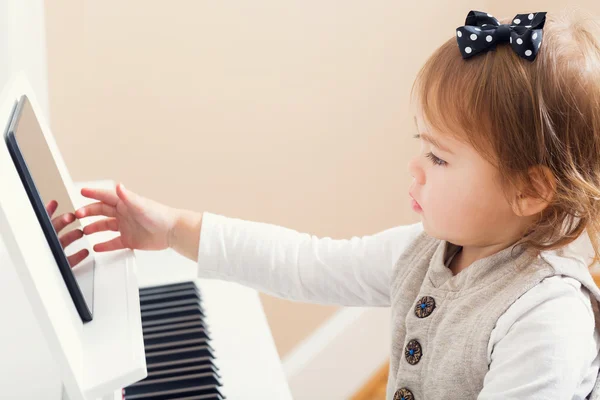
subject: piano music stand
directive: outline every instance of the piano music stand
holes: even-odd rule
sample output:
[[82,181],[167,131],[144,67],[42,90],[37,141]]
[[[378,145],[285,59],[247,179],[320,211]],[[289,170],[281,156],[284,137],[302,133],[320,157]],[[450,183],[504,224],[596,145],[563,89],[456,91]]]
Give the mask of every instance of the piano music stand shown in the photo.
[[[113,399],[116,391],[147,376],[141,322],[138,285],[134,253],[129,250],[100,254],[96,254],[96,269],[94,281],[94,319],[86,324],[82,323],[35,214],[7,148],[4,144],[0,148],[0,240],[4,242],[7,254],[2,255],[18,275],[34,316],[45,339],[49,350],[56,363],[63,386],[63,399],[80,400]],[[16,100],[24,94],[29,98],[60,173],[72,199],[76,199],[74,185],[47,123],[44,119],[34,93],[24,73],[18,73],[6,86],[0,95],[0,123],[7,124]],[[94,222],[91,217],[86,223]],[[96,236],[97,241],[105,239]],[[76,208],[81,205],[74,201]]]

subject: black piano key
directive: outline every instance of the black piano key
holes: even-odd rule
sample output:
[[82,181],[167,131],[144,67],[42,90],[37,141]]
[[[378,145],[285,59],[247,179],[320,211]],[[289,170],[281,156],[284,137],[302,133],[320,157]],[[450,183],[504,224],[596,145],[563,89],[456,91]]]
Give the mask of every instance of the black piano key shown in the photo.
[[198,365],[190,367],[184,368],[170,368],[166,369],[154,370],[148,374],[148,377],[137,383],[144,382],[153,381],[163,379],[176,378],[187,375],[202,374],[212,374],[220,387],[221,385],[221,376],[216,369],[213,364],[207,364],[203,365]]
[[161,293],[168,292],[176,291],[186,289],[192,289],[196,290],[197,288],[194,282],[190,281],[186,282],[183,282],[165,285],[161,285],[145,287],[139,289],[140,296],[151,294]]
[[126,396],[144,395],[149,397],[161,394],[178,394],[193,391],[203,391],[206,393],[213,393],[216,388],[221,385],[216,376],[210,372],[205,373],[187,374],[167,378],[146,379],[136,383],[126,388]]
[[204,366],[208,365],[218,371],[219,369],[214,363],[214,358],[209,356],[201,357],[195,357],[182,357],[178,360],[165,362],[155,362],[147,364],[147,369],[148,373],[158,371],[196,366]]
[[140,307],[141,311],[146,311],[177,307],[192,305],[199,308],[200,310],[204,311],[203,306],[198,298],[189,296],[182,296],[173,298],[166,301],[162,300],[159,302],[142,302]]
[[150,345],[187,340],[202,339],[211,340],[208,334],[203,328],[200,327],[196,328],[188,329],[172,330],[167,332],[163,332],[149,333],[144,332],[144,342],[145,346],[152,346]]
[[143,332],[144,339],[150,340],[162,338],[173,337],[177,337],[188,338],[184,335],[193,335],[189,337],[197,337],[198,335],[202,337],[210,337],[210,333],[200,322],[200,324],[181,326],[183,327],[173,327],[176,326],[182,325],[184,324],[170,325],[171,329],[164,330],[147,331]]
[[182,397],[174,397],[168,399],[170,400],[218,400],[225,399],[225,397],[222,397],[220,393],[216,394],[195,395]]
[[183,315],[185,316],[173,317],[165,317],[164,319],[148,320],[146,321],[142,320],[142,328],[150,327],[154,327],[160,325],[165,325],[177,323],[181,323],[193,321],[201,321],[198,315]]
[[131,385],[130,388],[138,388],[143,391],[145,391],[147,387],[154,385],[161,385],[166,383],[179,382],[185,382],[186,385],[190,385],[192,386],[200,384],[201,386],[208,385],[222,386],[219,377],[214,372],[210,370],[190,370],[177,374],[157,375],[149,376],[143,380],[137,382]]
[[141,292],[150,291],[170,289],[174,289],[184,287],[196,287],[195,281],[191,280],[190,281],[186,281],[176,282],[168,284],[163,284],[146,286],[141,288],[140,289]]
[[179,307],[177,308],[161,310],[165,312],[156,312],[159,310],[155,310],[141,313],[142,324],[150,324],[146,326],[163,325],[167,325],[175,323],[196,321],[205,322],[205,316],[203,312],[197,309],[184,307]]
[[[225,399],[217,386],[206,385],[206,386],[191,387],[175,389],[164,389],[160,387],[153,388],[151,392],[147,393],[142,393],[128,394],[128,389],[125,390],[124,399],[127,400],[176,400],[194,398]],[[197,397],[199,396],[205,396],[203,397]]]
[[147,379],[153,379],[163,377],[170,377],[180,375],[184,373],[212,372],[219,378],[221,378],[217,368],[211,362],[201,363],[195,362],[186,364],[171,366],[166,366],[162,368],[154,368],[148,370]]
[[175,318],[189,316],[196,316],[196,318],[204,318],[204,313],[195,306],[184,306],[158,310],[142,311],[141,314],[141,318],[143,322],[165,319],[166,317],[171,318]]
[[205,338],[194,338],[192,339],[176,341],[165,341],[163,342],[145,346],[146,351],[164,351],[184,349],[189,348],[195,346],[206,346],[214,355],[214,349],[208,344],[208,340]]
[[169,368],[173,368],[181,366],[190,365],[212,365],[215,369],[219,370],[219,368],[213,363],[214,357],[210,356],[202,356],[196,357],[187,355],[188,357],[183,357],[177,358],[170,360],[153,360],[147,361],[147,372]]
[[196,320],[194,321],[171,324],[152,326],[145,327],[143,330],[144,335],[152,333],[175,330],[179,329],[192,328],[202,328],[210,336],[210,329],[206,326],[202,320]]
[[195,298],[201,301],[202,297],[197,289],[184,289],[180,290],[168,292],[158,293],[144,295],[140,294],[140,304],[158,303],[178,298]]
[[170,292],[152,294],[144,295],[140,295],[140,304],[143,305],[154,304],[158,304],[169,301],[181,299],[196,299],[198,303],[202,304],[203,299],[200,293],[194,290],[190,289],[184,289],[186,290],[181,290]]
[[193,326],[199,326],[206,330],[206,331],[210,333],[210,329],[206,325],[204,318],[200,318],[197,316],[193,315],[189,316],[174,318],[167,318],[160,320],[142,321],[142,327],[143,333],[150,332],[170,330],[175,326],[188,326],[185,324],[193,324]]
[[154,400],[221,400],[226,398],[217,388],[221,385],[219,369],[215,364],[215,354],[210,344],[210,333],[206,323],[201,294],[194,281],[189,281],[172,284],[153,286],[140,289],[140,306],[148,375],[146,378],[124,389],[124,399],[129,400],[145,399]]
[[209,357],[213,360],[215,358],[211,349],[207,346],[192,346],[194,347],[170,350],[165,350],[146,352],[146,359],[147,363],[157,363],[173,361],[181,359],[186,359],[200,357]]
[[211,393],[207,393],[206,390],[194,391],[190,391],[182,393],[157,395],[152,397],[143,395],[139,396],[124,396],[124,400],[138,400],[142,399],[155,400],[222,400],[227,398],[221,394],[221,392],[216,389]]

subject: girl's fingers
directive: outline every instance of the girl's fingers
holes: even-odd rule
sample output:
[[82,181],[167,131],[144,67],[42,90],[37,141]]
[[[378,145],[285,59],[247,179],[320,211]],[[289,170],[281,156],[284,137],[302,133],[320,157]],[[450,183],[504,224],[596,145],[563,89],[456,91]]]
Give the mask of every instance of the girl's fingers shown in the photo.
[[116,187],[116,192],[119,199],[123,201],[123,202],[128,208],[139,211],[143,206],[143,198],[135,193],[130,191],[122,184],[118,184]]
[[118,197],[115,190],[107,189],[101,189],[83,188],[80,193],[85,197],[89,198],[94,199],[107,204],[114,207],[118,201]]
[[67,213],[53,219],[52,222],[54,228],[57,233],[59,232],[75,220],[75,215],[71,213]]
[[64,235],[59,239],[62,247],[63,247],[63,249],[67,247],[76,240],[82,238],[84,233],[79,229],[76,229],[69,232]]
[[97,252],[103,252],[123,249],[125,248],[122,242],[121,237],[120,235],[112,240],[94,245],[93,249]]
[[69,264],[72,268],[79,264],[82,261],[89,255],[89,251],[86,249],[82,249],[76,253],[68,257],[67,257]]
[[119,231],[119,226],[117,218],[108,218],[92,223],[83,228],[83,233],[87,235],[99,232],[106,231]]
[[93,216],[97,216],[116,217],[116,209],[115,207],[103,202],[97,202],[83,207],[79,209],[74,213],[77,218],[81,218]]
[[56,200],[51,200],[46,207],[47,212],[50,217],[52,217],[58,206],[58,204]]

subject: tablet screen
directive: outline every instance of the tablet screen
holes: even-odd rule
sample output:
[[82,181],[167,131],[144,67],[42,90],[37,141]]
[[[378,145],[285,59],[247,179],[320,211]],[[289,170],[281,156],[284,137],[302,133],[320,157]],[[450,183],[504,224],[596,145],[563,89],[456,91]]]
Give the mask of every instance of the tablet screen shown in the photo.
[[[91,245],[85,236],[79,237],[76,231],[84,229],[78,219],[70,223],[63,223],[58,220],[67,213],[74,213],[75,207],[60,174],[33,109],[27,97],[23,96],[17,106],[7,133],[7,144],[36,214],[69,290],[77,308],[84,321],[90,320],[93,311],[94,273],[95,263]],[[87,257],[81,259],[82,252],[86,248],[88,252]],[[52,203],[58,204],[52,208]]]

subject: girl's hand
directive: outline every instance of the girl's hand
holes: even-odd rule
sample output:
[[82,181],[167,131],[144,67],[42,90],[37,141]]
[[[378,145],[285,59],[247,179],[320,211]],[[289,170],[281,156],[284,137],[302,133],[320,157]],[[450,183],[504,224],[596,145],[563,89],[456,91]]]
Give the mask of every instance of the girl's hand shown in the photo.
[[104,231],[112,231],[119,232],[120,236],[108,241],[94,245],[94,250],[98,252],[112,251],[126,248],[144,250],[161,250],[170,247],[170,235],[176,223],[178,214],[176,210],[159,203],[143,197],[125,189],[124,185],[118,184],[115,190],[83,188],[80,193],[85,197],[98,200],[98,202],[85,206],[74,212],[77,218],[83,218],[93,216],[102,216],[109,217],[92,223],[84,228],[82,232],[87,235]]
[[[72,213],[68,213],[52,218],[58,207],[58,202],[52,199],[46,206],[46,210],[51,219],[54,228],[57,234],[76,219],[75,215]],[[79,229],[75,229],[59,237],[59,240],[63,249],[66,249],[70,244],[83,237],[84,233]],[[72,255],[67,257],[70,266],[73,268],[85,259],[89,255],[89,251],[87,249],[83,249]]]

